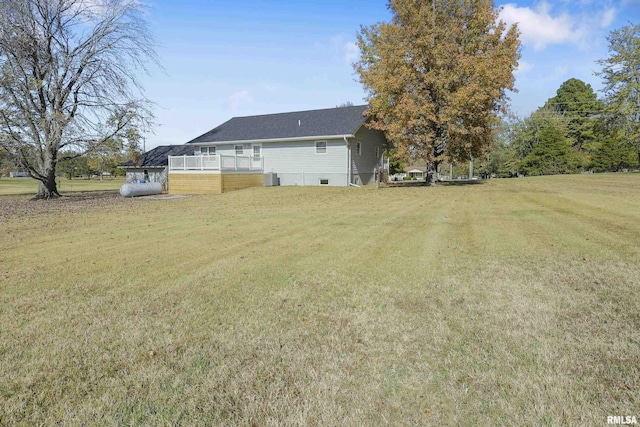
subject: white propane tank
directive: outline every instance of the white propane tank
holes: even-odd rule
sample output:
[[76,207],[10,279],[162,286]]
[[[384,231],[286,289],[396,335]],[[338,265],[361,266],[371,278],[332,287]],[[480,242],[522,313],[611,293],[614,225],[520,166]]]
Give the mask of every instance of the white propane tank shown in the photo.
[[132,197],[159,194],[162,192],[162,184],[158,182],[147,182],[145,183],[128,183],[121,186],[120,190],[120,194],[124,197]]

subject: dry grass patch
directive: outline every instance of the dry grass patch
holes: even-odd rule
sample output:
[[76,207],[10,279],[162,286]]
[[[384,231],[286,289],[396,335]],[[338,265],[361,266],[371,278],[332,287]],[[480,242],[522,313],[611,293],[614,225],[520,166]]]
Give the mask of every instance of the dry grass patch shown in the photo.
[[[252,425],[280,424],[362,425],[377,424],[487,425],[508,424],[575,425],[605,424],[607,414],[639,415],[640,310],[638,274],[640,270],[640,175],[599,175],[492,181],[474,186],[372,190],[348,188],[257,188],[221,195],[165,200],[121,199],[93,205],[77,200],[21,215],[1,215],[0,252],[0,424],[198,424]],[[33,207],[19,197],[11,202]]]

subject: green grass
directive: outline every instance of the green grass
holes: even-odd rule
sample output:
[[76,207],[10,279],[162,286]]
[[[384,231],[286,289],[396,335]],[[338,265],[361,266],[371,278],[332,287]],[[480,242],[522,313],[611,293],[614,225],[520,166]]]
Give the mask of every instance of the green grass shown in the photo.
[[19,206],[0,218],[0,425],[305,425],[605,425],[607,415],[640,415],[640,174],[611,174],[494,180],[481,185],[426,188],[256,188],[221,195],[162,200],[112,198],[92,203],[71,197],[47,203],[12,197],[0,198],[0,202]]
[[[71,180],[61,177],[57,178],[57,188],[60,193],[94,191],[117,190],[124,184],[124,177],[106,178],[102,180],[95,178],[92,179],[78,178]],[[0,180],[0,196],[9,195],[19,195],[28,194],[35,195],[38,190],[38,181],[31,178],[14,178],[2,177]]]

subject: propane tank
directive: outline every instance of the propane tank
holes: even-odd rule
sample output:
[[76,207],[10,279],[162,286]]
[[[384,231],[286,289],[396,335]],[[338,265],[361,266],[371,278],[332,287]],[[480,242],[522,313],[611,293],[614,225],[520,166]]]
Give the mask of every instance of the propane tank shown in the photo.
[[124,197],[131,197],[151,195],[160,194],[162,191],[162,184],[158,182],[147,182],[143,183],[128,183],[121,186],[120,190],[120,194]]

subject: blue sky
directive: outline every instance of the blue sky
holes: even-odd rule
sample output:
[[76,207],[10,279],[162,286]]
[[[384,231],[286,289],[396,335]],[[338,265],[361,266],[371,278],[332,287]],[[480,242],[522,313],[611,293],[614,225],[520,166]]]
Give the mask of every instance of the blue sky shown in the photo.
[[[142,79],[146,94],[155,104],[157,126],[146,142],[147,149],[160,145],[185,143],[236,115],[240,116],[332,107],[347,101],[362,105],[365,94],[350,64],[357,58],[356,35],[361,26],[391,19],[386,0],[326,0],[322,2],[296,2],[277,0],[212,1],[196,0],[149,0],[149,24],[159,43],[158,52],[164,71],[156,69]],[[588,83],[598,91],[601,87],[600,79],[592,74],[600,68],[594,61],[607,57],[607,36],[611,30],[631,22],[638,23],[640,16],[640,0],[522,0],[496,1],[496,6],[503,6],[501,17],[508,23],[519,22],[523,47],[515,84],[520,92],[511,94],[512,108],[517,115],[527,115],[554,95],[561,83],[574,76]]]

